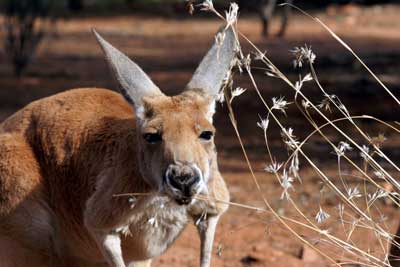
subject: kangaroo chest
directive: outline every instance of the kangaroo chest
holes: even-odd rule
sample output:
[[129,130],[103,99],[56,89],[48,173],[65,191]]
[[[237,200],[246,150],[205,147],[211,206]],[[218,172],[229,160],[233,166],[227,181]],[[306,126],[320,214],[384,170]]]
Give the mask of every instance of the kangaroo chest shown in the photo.
[[121,233],[124,258],[129,261],[132,260],[137,261],[152,258],[160,255],[170,246],[183,230],[188,223],[189,217],[187,210],[187,206],[180,206],[167,197],[155,196],[133,204],[132,214],[127,225],[116,230]]

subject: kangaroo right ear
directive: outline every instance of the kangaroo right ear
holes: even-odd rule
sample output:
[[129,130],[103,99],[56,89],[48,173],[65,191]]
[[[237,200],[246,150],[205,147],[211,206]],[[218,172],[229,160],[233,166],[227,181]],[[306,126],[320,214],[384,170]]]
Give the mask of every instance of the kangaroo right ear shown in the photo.
[[106,41],[93,29],[93,32],[105,55],[108,64],[114,76],[119,84],[120,91],[127,101],[135,106],[136,110],[142,108],[142,97],[149,96],[162,95],[161,91],[137,64],[132,61],[125,55]]
[[223,29],[218,33],[224,36],[222,44],[215,42],[214,43],[196,70],[191,80],[186,87],[187,90],[200,89],[205,93],[212,96],[216,96],[219,92],[223,83],[223,80],[230,69],[232,61],[235,57],[237,44],[234,30],[231,26],[227,29]]

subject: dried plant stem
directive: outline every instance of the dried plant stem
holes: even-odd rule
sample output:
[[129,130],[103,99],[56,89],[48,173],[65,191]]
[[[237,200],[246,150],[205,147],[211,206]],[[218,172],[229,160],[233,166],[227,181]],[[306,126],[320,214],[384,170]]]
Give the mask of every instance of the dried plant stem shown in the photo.
[[[338,104],[329,97],[330,100],[335,106],[348,120],[355,128],[364,138],[368,142],[375,148],[384,159],[388,162],[398,171],[400,171],[400,168],[392,161],[387,157],[385,153],[383,153],[381,149],[373,145],[371,138],[368,137],[366,133],[359,128],[357,124],[353,121],[349,113],[344,112],[342,108],[338,106]],[[320,83],[314,67],[312,63],[310,61],[310,67],[312,74],[313,78],[317,85],[324,94],[324,95],[329,96],[325,91]]]
[[354,51],[350,46],[346,43],[335,33],[324,23],[318,18],[312,16],[308,13],[296,6],[292,4],[288,3],[281,4],[283,5],[288,5],[297,10],[303,14],[319,24],[336,40],[355,57],[360,63],[370,74],[389,95],[400,105],[400,102],[386,86],[377,76],[364,62]]
[[[302,92],[297,90],[291,81],[281,72],[280,72],[270,60],[243,34],[238,30],[238,34],[246,40],[257,52],[263,55],[262,57],[265,61],[265,63],[270,65],[277,70],[277,75],[284,81],[304,99],[309,102],[311,107],[325,120],[337,131],[350,142],[360,151],[363,149],[351,138],[346,134],[330,120],[305,96]],[[373,163],[373,167],[379,169],[385,176],[389,178],[390,182],[395,185],[400,192],[400,184],[384,169],[369,155],[367,153],[366,156],[371,163]],[[256,90],[258,95],[264,105],[267,106],[265,101],[262,96],[256,88]],[[254,87],[253,78],[251,77],[252,82]],[[273,119],[277,122],[277,117]],[[282,125],[279,125],[281,129],[283,129]],[[336,146],[329,142],[335,148]],[[267,108],[269,113],[271,111]]]

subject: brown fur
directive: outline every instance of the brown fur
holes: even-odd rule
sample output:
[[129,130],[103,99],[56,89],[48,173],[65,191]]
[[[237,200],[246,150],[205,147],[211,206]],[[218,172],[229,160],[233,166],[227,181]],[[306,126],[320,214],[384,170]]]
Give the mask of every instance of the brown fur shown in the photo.
[[[143,129],[137,129],[132,107],[117,93],[103,89],[88,88],[72,90],[34,102],[16,113],[0,125],[0,238],[0,252],[11,249],[5,239],[15,239],[21,247],[21,251],[28,249],[32,253],[37,253],[39,262],[36,266],[44,266],[43,261],[57,260],[57,266],[79,266],[81,261],[85,267],[97,261],[104,262],[100,252],[85,226],[86,222],[97,228],[105,229],[114,227],[120,217],[129,216],[129,203],[126,198],[113,195],[134,192],[152,192],[152,187],[142,178],[151,166],[144,166],[152,159],[165,165],[178,157],[185,161],[212,162],[212,178],[208,184],[210,195],[228,201],[229,196],[224,182],[218,171],[214,144],[195,141],[201,130],[208,129],[214,131],[213,125],[204,118],[209,102],[202,94],[191,91],[175,97],[161,96],[144,100],[146,117]],[[144,131],[158,130],[161,126],[167,146],[162,149],[163,153],[154,153],[149,156],[144,150],[153,149],[139,142]],[[191,211],[193,217],[199,217],[205,206],[215,214],[220,214],[226,209],[226,205],[211,202],[192,206]],[[129,237],[121,244],[127,250],[140,250],[129,246]],[[17,262],[18,256],[11,255],[9,260]]]

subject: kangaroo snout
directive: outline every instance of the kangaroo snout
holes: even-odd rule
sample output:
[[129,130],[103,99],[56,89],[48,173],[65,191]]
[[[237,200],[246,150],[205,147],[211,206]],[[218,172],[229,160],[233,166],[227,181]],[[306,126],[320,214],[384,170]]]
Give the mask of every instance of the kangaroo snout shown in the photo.
[[172,197],[181,205],[190,203],[194,195],[197,194],[200,187],[201,181],[201,174],[199,169],[193,166],[181,164],[170,164],[167,169],[165,173],[165,182],[168,192],[172,193]]

